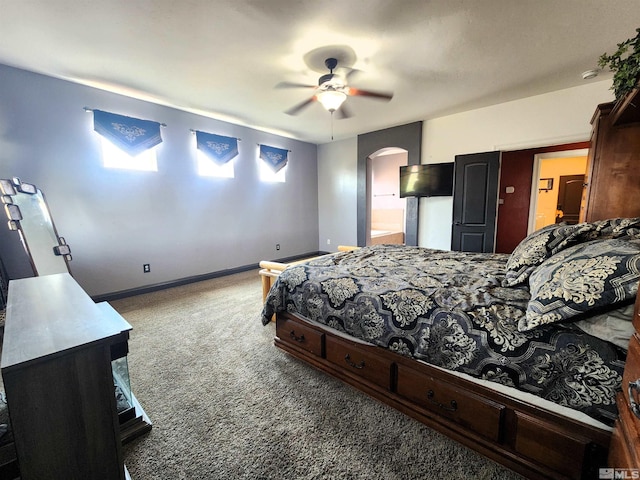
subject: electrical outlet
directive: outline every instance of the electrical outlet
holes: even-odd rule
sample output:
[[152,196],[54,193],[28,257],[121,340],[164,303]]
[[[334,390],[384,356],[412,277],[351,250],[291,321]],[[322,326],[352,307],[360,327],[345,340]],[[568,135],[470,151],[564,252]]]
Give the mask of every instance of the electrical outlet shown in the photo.
[[143,264],[143,272],[145,273],[149,273],[150,271],[150,264]]
[[280,244],[276,244],[276,250],[280,250]]
[[330,245],[331,244],[331,240],[329,239],[327,239],[327,245]]

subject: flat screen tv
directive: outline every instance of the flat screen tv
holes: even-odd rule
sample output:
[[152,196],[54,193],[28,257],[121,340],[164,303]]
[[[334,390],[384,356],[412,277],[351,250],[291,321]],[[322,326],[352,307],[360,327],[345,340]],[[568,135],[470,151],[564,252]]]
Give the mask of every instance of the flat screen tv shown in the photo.
[[400,166],[400,197],[422,197],[445,196],[452,196],[453,188],[454,162],[449,163],[427,164]]

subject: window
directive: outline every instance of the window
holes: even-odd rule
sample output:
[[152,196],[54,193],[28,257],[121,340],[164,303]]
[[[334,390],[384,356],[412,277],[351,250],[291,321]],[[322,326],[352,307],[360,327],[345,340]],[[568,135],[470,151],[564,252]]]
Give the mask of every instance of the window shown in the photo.
[[266,162],[259,158],[258,157],[259,171],[259,176],[260,180],[264,182],[281,183],[285,183],[285,175],[286,167],[281,168],[279,171],[275,172],[273,170]]
[[259,144],[258,154],[259,172],[259,177],[261,181],[268,182],[275,182],[284,183],[286,166],[288,162],[289,150],[261,144]]
[[234,167],[233,160],[238,154],[238,144],[239,138],[231,137],[199,131],[200,130],[191,130],[196,135],[194,136],[196,151],[196,157],[198,174],[202,176],[224,178],[234,178]]
[[107,168],[152,171],[157,171],[157,161],[155,147],[162,142],[160,127],[165,125],[157,122],[121,115],[96,109],[89,109],[85,107],[85,111],[93,112],[94,130],[101,135],[101,141],[103,161],[103,165]]
[[148,171],[157,171],[157,165],[156,148],[151,148],[143,151],[137,155],[133,156],[121,149],[105,138],[101,136],[103,163],[104,167],[109,168]]
[[212,160],[211,158],[200,150],[196,150],[197,154],[197,167],[199,176],[226,178],[234,178],[234,163],[232,159],[221,165]]

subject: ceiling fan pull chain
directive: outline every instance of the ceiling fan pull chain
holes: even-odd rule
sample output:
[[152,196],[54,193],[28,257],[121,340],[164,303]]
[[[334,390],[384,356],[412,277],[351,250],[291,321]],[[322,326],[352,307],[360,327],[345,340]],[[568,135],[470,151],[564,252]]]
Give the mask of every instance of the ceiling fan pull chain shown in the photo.
[[334,134],[333,129],[334,131],[334,124],[333,120],[334,116],[333,114],[334,112],[332,110],[330,117],[331,115],[331,139],[333,142],[334,138]]

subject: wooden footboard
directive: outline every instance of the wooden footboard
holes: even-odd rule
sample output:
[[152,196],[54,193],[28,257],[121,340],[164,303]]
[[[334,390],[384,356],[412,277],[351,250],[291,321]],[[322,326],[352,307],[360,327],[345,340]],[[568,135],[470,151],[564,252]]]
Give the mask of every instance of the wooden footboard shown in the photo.
[[290,354],[366,393],[528,478],[541,479],[598,479],[598,467],[606,466],[610,432],[571,419],[483,386],[429,365],[404,357],[382,348],[352,341],[294,314],[280,312],[277,316],[275,345]]
[[[283,270],[292,265],[300,264],[309,260],[309,258],[304,259],[292,262],[286,263],[271,261],[260,261],[259,265],[261,269],[259,272],[262,280],[263,302],[265,301],[268,293],[275,280]],[[339,253],[357,249],[360,247],[354,246],[343,246],[341,245],[337,247]]]

